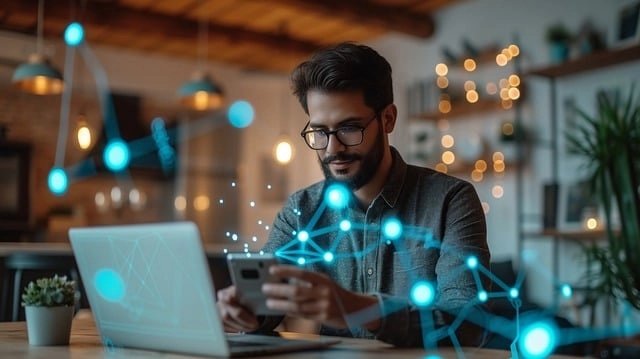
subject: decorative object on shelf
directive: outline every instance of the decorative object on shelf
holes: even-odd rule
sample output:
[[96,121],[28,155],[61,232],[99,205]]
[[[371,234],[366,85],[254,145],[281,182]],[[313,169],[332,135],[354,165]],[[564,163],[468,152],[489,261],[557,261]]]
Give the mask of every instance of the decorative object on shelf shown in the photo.
[[[620,90],[616,91],[612,98],[608,96],[598,96],[598,110],[593,117],[577,108],[580,119],[577,130],[565,133],[572,152],[583,157],[591,173],[590,182],[595,190],[604,212],[605,230],[608,246],[593,245],[586,248],[587,263],[596,263],[600,269],[587,278],[592,289],[587,294],[594,303],[600,300],[614,298],[626,301],[636,309],[640,309],[640,230],[640,145],[640,100],[636,97],[633,85],[628,96],[623,99]],[[615,212],[619,213],[619,231],[612,223],[612,217]]]
[[615,37],[612,42],[616,46],[622,46],[636,44],[640,43],[640,1],[634,1],[632,4],[625,6],[620,10],[618,18],[618,24],[616,31],[613,31]]
[[15,70],[12,79],[13,85],[20,90],[26,92],[39,95],[61,94],[63,90],[63,79],[61,73],[51,65],[49,59],[45,56],[43,48],[43,32],[42,28],[43,24],[44,0],[40,0],[38,5],[37,34],[36,52],[29,56],[28,62],[21,65]]
[[604,49],[606,46],[602,36],[600,32],[598,32],[591,21],[588,20],[583,23],[575,37],[572,50],[571,57],[579,57]]
[[66,276],[56,276],[41,278],[31,282],[25,287],[22,297],[22,304],[25,308],[25,312],[29,344],[37,346],[62,345],[68,345],[72,321],[78,296],[76,290],[76,282],[67,280]]
[[572,39],[572,35],[564,24],[558,23],[550,26],[546,31],[546,39],[550,47],[550,60],[554,63],[560,63],[568,60],[570,46]]

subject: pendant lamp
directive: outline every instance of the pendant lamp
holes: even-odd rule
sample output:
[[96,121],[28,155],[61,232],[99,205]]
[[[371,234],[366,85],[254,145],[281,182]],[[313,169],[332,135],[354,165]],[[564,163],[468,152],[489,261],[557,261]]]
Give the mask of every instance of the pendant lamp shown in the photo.
[[224,95],[221,87],[214,81],[209,73],[203,70],[206,59],[206,52],[208,44],[208,34],[206,18],[202,17],[199,21],[198,48],[198,70],[195,71],[190,80],[181,85],[178,91],[178,95],[180,102],[184,107],[201,111],[219,109],[224,104]]
[[12,78],[13,85],[18,89],[22,91],[34,94],[41,95],[60,94],[63,89],[63,81],[61,73],[51,65],[49,59],[43,54],[42,45],[42,30],[43,22],[44,0],[40,0],[38,7],[37,34],[36,53],[31,55],[26,63],[20,65],[15,71]]

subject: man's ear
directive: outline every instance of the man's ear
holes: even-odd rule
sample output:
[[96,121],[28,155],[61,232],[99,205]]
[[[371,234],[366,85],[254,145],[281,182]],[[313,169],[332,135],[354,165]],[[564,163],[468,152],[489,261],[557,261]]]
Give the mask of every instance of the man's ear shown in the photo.
[[395,104],[390,104],[382,111],[381,116],[384,129],[385,133],[391,133],[394,129],[396,123],[397,113],[397,108]]

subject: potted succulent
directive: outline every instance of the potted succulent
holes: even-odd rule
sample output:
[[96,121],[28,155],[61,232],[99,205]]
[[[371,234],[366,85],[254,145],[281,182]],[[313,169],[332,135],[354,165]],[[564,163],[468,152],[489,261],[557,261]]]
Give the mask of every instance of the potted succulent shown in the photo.
[[598,97],[598,110],[594,117],[577,108],[580,119],[576,130],[566,134],[570,151],[584,158],[591,174],[590,181],[597,198],[604,211],[606,236],[608,241],[606,246],[594,244],[586,248],[587,265],[596,264],[595,269],[587,279],[591,291],[587,292],[588,300],[593,306],[602,299],[614,299],[623,304],[623,308],[634,308],[640,312],[640,237],[640,98],[636,98],[632,87],[628,96],[623,98],[618,90],[611,96],[601,93]]
[[546,31],[546,39],[550,47],[551,62],[558,63],[568,60],[569,54],[570,44],[572,40],[572,35],[563,23],[558,23],[550,26]]
[[71,326],[77,300],[76,291],[76,281],[68,280],[66,276],[56,276],[42,278],[29,282],[22,295],[22,306],[24,306],[27,325],[28,338],[30,345],[68,345]]

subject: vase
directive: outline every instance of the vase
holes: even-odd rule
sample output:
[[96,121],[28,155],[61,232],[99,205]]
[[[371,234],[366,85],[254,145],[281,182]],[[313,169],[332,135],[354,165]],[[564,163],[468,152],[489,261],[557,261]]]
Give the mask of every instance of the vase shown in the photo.
[[25,310],[28,338],[29,345],[39,346],[68,345],[70,336],[71,326],[75,308],[71,306],[47,307],[31,306],[26,306]]
[[555,64],[562,63],[568,59],[569,51],[569,47],[567,43],[561,42],[550,42],[550,52],[551,62]]

